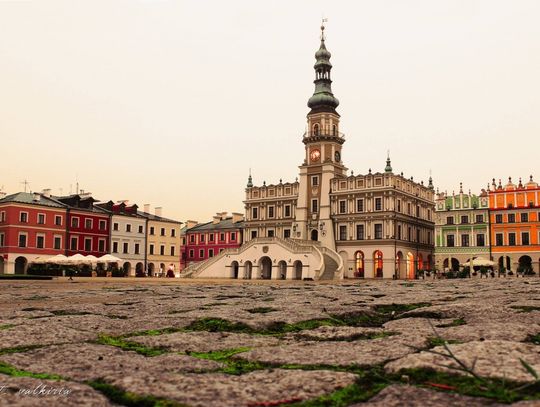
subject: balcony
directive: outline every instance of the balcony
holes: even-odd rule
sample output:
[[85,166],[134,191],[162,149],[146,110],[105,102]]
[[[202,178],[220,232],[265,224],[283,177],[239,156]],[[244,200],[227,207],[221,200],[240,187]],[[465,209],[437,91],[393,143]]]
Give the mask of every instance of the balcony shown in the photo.
[[345,134],[340,132],[335,131],[322,129],[323,130],[305,132],[303,135],[303,139],[318,140],[335,139],[335,138],[339,139],[342,144],[345,140]]

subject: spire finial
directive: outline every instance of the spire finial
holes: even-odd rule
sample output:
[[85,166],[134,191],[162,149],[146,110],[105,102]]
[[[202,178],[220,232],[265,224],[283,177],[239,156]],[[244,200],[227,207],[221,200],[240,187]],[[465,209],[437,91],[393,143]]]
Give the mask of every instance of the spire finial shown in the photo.
[[249,174],[248,178],[247,187],[249,188],[253,187],[252,177],[251,172],[251,168],[249,168]]
[[387,157],[385,171],[387,173],[391,173],[392,171],[391,162],[389,152],[389,150],[387,150]]
[[328,19],[323,17],[322,19],[321,26],[321,41],[323,41],[325,40],[325,36],[324,33],[325,27],[324,23],[328,21]]
[[460,194],[462,194],[463,193],[462,182],[460,182]]

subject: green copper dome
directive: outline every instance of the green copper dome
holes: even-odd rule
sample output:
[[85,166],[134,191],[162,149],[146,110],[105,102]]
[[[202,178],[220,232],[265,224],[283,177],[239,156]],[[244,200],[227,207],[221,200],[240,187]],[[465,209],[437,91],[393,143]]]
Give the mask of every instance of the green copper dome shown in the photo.
[[[314,68],[316,73],[315,86],[315,90],[313,96],[308,101],[307,105],[314,111],[328,111],[335,112],[335,108],[339,105],[339,100],[332,94],[330,74],[333,65],[330,62],[331,54],[327,49],[325,43],[324,32],[321,35],[321,42],[320,47],[315,54],[316,61]],[[324,30],[324,26],[320,28]]]

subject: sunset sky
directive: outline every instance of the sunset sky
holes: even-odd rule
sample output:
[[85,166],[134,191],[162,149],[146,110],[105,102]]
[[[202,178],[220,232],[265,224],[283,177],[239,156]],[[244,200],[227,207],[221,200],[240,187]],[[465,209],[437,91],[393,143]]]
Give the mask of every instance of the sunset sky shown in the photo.
[[166,217],[207,221],[218,211],[243,211],[244,190],[250,167],[255,185],[294,180],[305,155],[302,140],[308,109],[306,104],[314,89],[314,53],[318,49],[321,17],[327,17],[327,46],[332,54],[334,95],[340,100],[341,129],[347,137],[342,156],[344,164],[356,174],[383,170],[388,149],[395,172],[427,182],[431,170],[435,186],[450,193],[462,183],[477,194],[493,178],[540,178],[540,1],[455,0],[303,1],[188,1],[147,0],[37,1],[0,1],[0,138],[3,149],[0,161],[0,185],[7,194],[22,190],[25,178],[33,191],[51,187],[54,194],[74,192],[76,183],[102,201],[128,199],[133,203],[161,206]]

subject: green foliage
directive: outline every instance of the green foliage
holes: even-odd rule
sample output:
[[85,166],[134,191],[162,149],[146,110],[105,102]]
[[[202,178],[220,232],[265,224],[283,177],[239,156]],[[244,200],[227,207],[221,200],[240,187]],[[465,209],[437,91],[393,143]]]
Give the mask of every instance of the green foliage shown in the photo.
[[37,349],[42,347],[45,345],[29,345],[25,346],[20,346],[8,348],[0,349],[0,356],[3,355],[15,353],[20,353],[35,349]]
[[458,326],[465,325],[466,323],[466,321],[464,319],[460,318],[459,319],[455,319],[451,322],[450,323],[437,325],[436,327],[443,328]]
[[268,307],[255,307],[257,308],[247,309],[246,311],[253,314],[259,313],[263,314],[273,312],[278,310],[276,308]]
[[428,337],[427,340],[428,347],[431,348],[438,346],[442,346],[446,343],[447,344],[457,344],[462,343],[462,342],[455,340],[446,340],[442,338],[438,337]]
[[58,375],[43,373],[35,373],[23,370],[18,369],[15,367],[3,362],[0,362],[0,374],[2,374],[14,377],[30,377],[38,379],[51,380],[65,380],[64,378]]
[[357,333],[339,337],[321,338],[322,337],[313,336],[308,333],[304,334],[299,334],[303,338],[307,340],[314,341],[322,341],[320,342],[329,341],[333,342],[340,341],[345,341],[350,342],[360,340],[367,340],[378,339],[400,334],[396,332],[370,332],[368,333]]
[[428,385],[431,383],[453,387],[457,393],[477,397],[484,397],[504,403],[511,403],[519,400],[534,399],[540,398],[540,382],[533,383],[529,386],[519,386],[515,383],[499,379],[491,379],[476,378],[471,376],[459,375],[436,371],[431,369],[407,369],[399,371],[400,374],[409,376],[410,384],[421,385]]
[[168,352],[168,350],[164,348],[158,347],[149,347],[133,342],[127,341],[123,338],[110,336],[106,335],[100,335],[95,343],[117,347],[123,350],[128,351],[133,351],[144,356],[151,357],[160,355]]
[[510,306],[510,308],[518,310],[520,310],[520,312],[525,312],[540,311],[540,306],[532,306],[525,305],[521,306]]
[[185,328],[186,331],[197,331],[220,332],[228,332],[251,333],[255,333],[255,330],[247,325],[239,322],[235,323],[219,318],[204,318],[194,321]]
[[426,307],[432,305],[429,303],[424,303],[402,304],[396,304],[383,304],[375,305],[375,310],[380,313],[385,314],[397,313],[401,313],[413,310],[422,307]]
[[130,407],[184,407],[185,405],[172,400],[169,400],[153,396],[143,395],[139,395],[131,392],[127,392],[117,387],[107,383],[102,380],[98,379],[99,380],[89,381],[85,383],[105,395],[110,401],[119,405]]
[[270,364],[254,361],[250,361],[243,359],[235,358],[233,357],[239,353],[245,352],[250,350],[250,348],[244,347],[229,349],[219,351],[203,352],[187,352],[188,355],[198,358],[216,361],[225,364],[222,368],[218,369],[217,372],[234,375],[239,375],[258,370],[266,369],[272,366]]
[[183,332],[186,330],[183,328],[167,327],[169,328],[153,329],[141,331],[138,331],[126,334],[120,336],[120,338],[124,338],[138,336],[154,336],[166,334],[169,334],[177,332]]
[[11,324],[3,324],[5,325],[0,325],[0,330],[6,330],[14,327],[17,325]]
[[531,342],[537,345],[540,345],[540,333],[533,335],[529,335],[526,339],[525,341],[527,342]]

